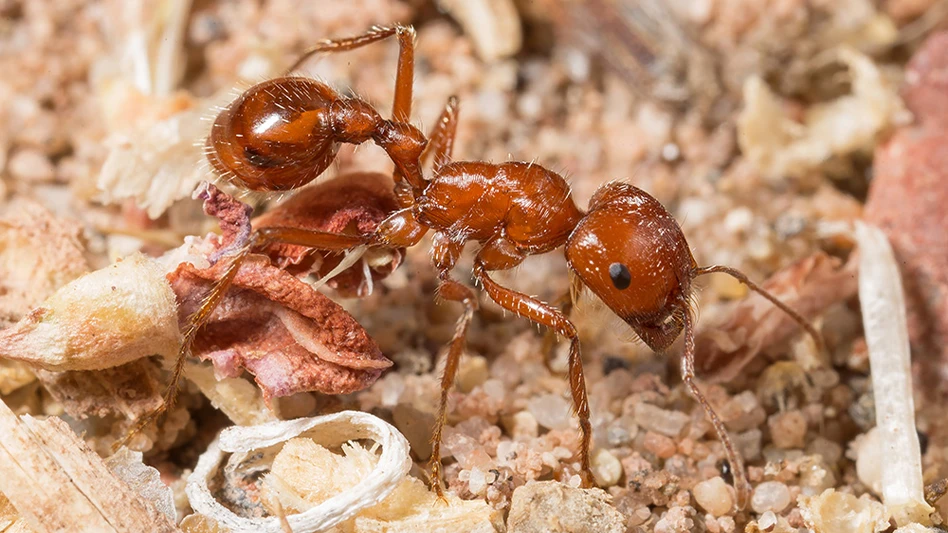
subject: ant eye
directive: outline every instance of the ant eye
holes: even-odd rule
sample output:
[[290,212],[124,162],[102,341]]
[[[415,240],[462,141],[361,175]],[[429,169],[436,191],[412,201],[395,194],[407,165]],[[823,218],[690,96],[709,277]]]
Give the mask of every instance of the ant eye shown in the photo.
[[619,263],[612,263],[609,267],[609,274],[613,284],[617,289],[622,290],[628,288],[631,282],[631,275],[626,265]]

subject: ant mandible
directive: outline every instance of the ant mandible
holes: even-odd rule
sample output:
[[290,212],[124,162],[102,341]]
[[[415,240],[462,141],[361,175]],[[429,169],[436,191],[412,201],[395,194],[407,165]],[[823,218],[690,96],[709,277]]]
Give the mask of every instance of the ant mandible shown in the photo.
[[[681,367],[683,382],[708,415],[732,465],[740,505],[747,500],[748,487],[743,462],[719,417],[696,385],[694,371],[695,343],[691,296],[694,278],[714,272],[728,273],[787,313],[820,344],[819,333],[801,316],[735,269],[721,266],[699,267],[676,221],[656,199],[628,183],[611,182],[599,187],[584,213],[575,203],[565,178],[534,163],[451,162],[458,115],[457,99],[450,98],[429,143],[419,130],[407,123],[410,114],[414,32],[410,27],[375,28],[359,37],[324,42],[304,54],[297,63],[317,52],[350,50],[395,35],[400,46],[392,120],[385,120],[363,100],[342,97],[329,86],[313,79],[285,76],[253,86],[218,116],[207,142],[209,160],[221,176],[235,185],[251,190],[274,191],[295,189],[311,181],[328,168],[340,143],[358,144],[373,139],[395,163],[395,190],[400,206],[369,235],[336,234],[285,227],[257,229],[243,246],[230,255],[230,265],[189,320],[162,411],[172,404],[183,364],[196,333],[220,301],[247,255],[275,243],[297,244],[324,251],[344,252],[360,246],[403,249],[418,244],[428,231],[434,232],[432,261],[439,278],[439,296],[465,306],[448,349],[432,443],[432,485],[442,495],[440,449],[449,392],[454,382],[470,322],[478,306],[474,291],[450,275],[468,241],[481,243],[474,260],[473,276],[492,300],[507,310],[549,328],[569,340],[568,380],[581,431],[580,462],[584,486],[592,485],[589,456],[592,431],[577,328],[557,307],[497,284],[487,273],[514,268],[527,257],[564,247],[573,287],[590,289],[652,349],[661,353],[684,331],[685,341]],[[433,172],[430,181],[421,176],[421,154],[434,154]],[[155,418],[160,411],[140,422],[133,433]]]

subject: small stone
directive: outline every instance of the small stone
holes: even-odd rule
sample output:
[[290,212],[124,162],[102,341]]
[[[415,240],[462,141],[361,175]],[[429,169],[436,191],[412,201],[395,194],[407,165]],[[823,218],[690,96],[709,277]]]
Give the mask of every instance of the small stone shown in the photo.
[[772,511],[767,511],[758,519],[758,527],[761,531],[768,532],[772,530],[776,527],[777,523],[777,518],[776,514]]
[[625,517],[610,504],[611,496],[599,489],[582,489],[570,487],[555,481],[545,481],[533,483],[519,487],[513,492],[510,511],[507,523],[508,533],[622,533],[626,532]]
[[417,459],[421,461],[427,460],[431,455],[432,451],[431,442],[431,436],[435,420],[433,414],[420,411],[406,404],[398,404],[392,411],[394,425],[409,441],[412,451]]
[[782,449],[798,449],[804,446],[807,428],[807,423],[805,418],[799,410],[794,410],[772,415],[768,420],[768,424],[772,440],[775,446]]
[[668,509],[668,510],[655,525],[654,529],[654,533],[689,533],[695,530],[695,522],[692,517],[694,513],[694,509],[690,507],[675,506]]
[[458,388],[461,392],[468,393],[476,387],[484,383],[489,377],[489,371],[486,359],[483,356],[469,355],[461,359],[458,372],[457,383]]
[[552,430],[560,430],[572,427],[571,414],[571,406],[568,400],[560,395],[554,394],[544,394],[530,400],[528,404],[528,410],[532,413],[539,425]]
[[538,436],[539,425],[533,414],[529,411],[524,410],[503,418],[502,421],[504,427],[513,438],[518,440],[523,439],[532,439]]
[[755,513],[761,514],[767,511],[782,512],[790,503],[790,493],[788,487],[783,483],[775,481],[769,481],[760,484],[755,488],[751,498],[751,506]]
[[34,182],[47,182],[52,181],[55,175],[55,169],[45,154],[36,149],[24,149],[16,152],[11,158],[8,163],[8,170],[13,178],[25,181]]
[[694,486],[693,494],[698,505],[713,516],[718,517],[730,512],[734,505],[734,500],[730,488],[720,476],[700,482]]
[[617,484],[622,474],[622,466],[619,460],[611,453],[605,449],[598,449],[592,454],[591,461],[591,469],[597,485],[603,488],[607,488]]
[[645,434],[643,445],[645,449],[662,459],[667,459],[671,457],[676,453],[677,449],[674,441],[670,438],[652,431],[650,431]]
[[685,425],[689,423],[690,417],[682,412],[666,410],[647,403],[640,403],[635,406],[634,413],[634,417],[637,424],[645,429],[659,433],[671,437],[675,437],[680,435]]

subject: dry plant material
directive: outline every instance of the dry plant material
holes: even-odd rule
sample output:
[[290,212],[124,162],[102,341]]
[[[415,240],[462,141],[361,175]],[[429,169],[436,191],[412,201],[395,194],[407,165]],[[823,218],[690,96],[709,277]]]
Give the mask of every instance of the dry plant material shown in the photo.
[[819,167],[833,156],[842,156],[872,149],[878,137],[902,115],[904,110],[894,86],[882,73],[870,58],[848,47],[840,47],[834,54],[848,69],[851,80],[852,93],[825,103],[816,104],[806,108],[800,121],[792,119],[784,104],[760,76],[753,76],[744,83],[744,107],[738,118],[738,140],[742,153],[755,168],[769,179],[781,179],[786,176],[800,176]]
[[459,22],[468,37],[473,41],[474,47],[479,57],[486,62],[490,62],[510,57],[519,52],[523,41],[520,17],[513,0],[438,0],[437,5]]
[[177,512],[175,506],[173,490],[162,481],[160,472],[156,468],[143,464],[143,454],[123,447],[105,460],[106,464],[115,476],[125,482],[141,496],[152,503],[158,511],[165,515],[172,523],[176,521]]
[[135,420],[157,409],[161,404],[162,384],[157,363],[150,359],[144,358],[112,368],[88,371],[53,372],[37,368],[36,372],[45,389],[61,404],[66,413],[77,419],[84,419],[90,416],[103,417],[111,415],[121,416],[129,420]]
[[[380,223],[398,208],[390,176],[369,172],[349,174],[302,189],[285,202],[254,220],[253,228],[290,227],[340,234],[347,233],[370,235]],[[371,248],[355,259],[360,262],[340,271],[336,270],[347,257],[342,254],[327,253],[304,246],[275,242],[263,250],[277,265],[296,275],[315,274],[328,286],[344,297],[365,296],[371,293],[374,283],[390,275],[401,263],[404,253],[404,249]]]
[[851,494],[838,492],[834,489],[827,489],[819,495],[808,497],[804,496],[799,499],[800,508],[805,525],[812,530],[822,533],[875,533],[887,530],[890,526],[888,513],[883,505],[873,500],[867,494],[858,498]]
[[[799,332],[799,325],[756,293],[734,303],[720,313],[721,320],[707,325],[698,333],[696,363],[704,378],[713,382],[725,382],[734,379],[748,363],[770,347],[782,343]],[[857,286],[856,274],[852,265],[841,265],[839,260],[819,252],[777,272],[763,286],[805,317],[814,317],[833,305],[855,295]]]
[[74,531],[78,525],[89,531],[143,531],[166,532],[178,531],[174,523],[112,473],[103,461],[78,438],[60,418],[38,420],[30,416],[18,417],[0,401],[0,490],[16,508],[25,521],[33,528],[40,531]]
[[924,499],[920,449],[915,424],[914,394],[912,384],[910,349],[905,314],[905,306],[898,265],[885,235],[881,230],[857,222],[856,235],[859,246],[859,293],[864,327],[869,354],[876,416],[877,438],[873,441],[881,447],[876,454],[881,470],[881,487],[884,504],[899,526],[915,523],[930,524],[929,516],[934,510]]
[[[891,139],[875,151],[874,174],[865,210],[866,220],[882,229],[889,238],[903,277],[910,341],[920,361],[948,361],[948,240],[944,237],[948,229],[948,212],[945,208],[948,197],[948,154],[945,149],[948,138],[948,34],[944,32],[930,37],[909,63],[902,92],[906,105],[915,117],[915,123],[897,130]],[[944,390],[944,381],[939,378],[941,370],[923,373],[932,380],[921,384],[925,390]]]
[[[222,525],[236,531],[281,533],[280,518],[274,516],[258,518],[240,516],[215,500],[208,483],[220,471],[224,453],[247,455],[253,453],[264,456],[274,455],[281,444],[298,437],[312,437],[327,446],[335,446],[351,440],[371,439],[381,446],[382,451],[374,468],[354,486],[298,513],[288,514],[285,518],[295,533],[304,533],[324,531],[351,518],[364,509],[378,504],[395,489],[411,467],[408,442],[394,427],[367,413],[348,411],[318,417],[275,422],[256,426],[227,428],[200,458],[187,484],[187,492],[192,508],[198,513],[209,516]],[[324,477],[339,476],[338,471]],[[280,488],[271,488],[278,493]]]
[[185,376],[200,389],[201,393],[211,402],[212,406],[224,413],[227,417],[237,425],[248,426],[279,420],[273,405],[268,407],[264,400],[262,391],[253,384],[243,378],[224,378],[218,379],[211,368],[202,365],[188,362],[185,367]]
[[176,353],[180,338],[175,307],[175,297],[158,262],[137,254],[100,270],[87,274],[64,286],[16,324],[0,332],[0,357],[25,362],[36,367],[53,371],[96,370],[114,367],[151,355],[168,355]]
[[554,480],[529,484],[518,488],[514,491],[511,503],[511,509],[507,524],[509,533],[622,533],[626,531],[626,518],[611,505],[611,497],[600,489],[581,489],[567,486]]
[[[343,394],[361,390],[372,384],[391,363],[355,319],[340,306],[292,274],[272,264],[267,256],[252,253],[243,262],[228,291],[195,338],[191,353],[214,363],[218,377],[238,377],[244,369],[253,374],[266,400],[305,391],[317,391],[329,394]],[[206,213],[219,217],[223,236],[192,243],[192,252],[213,261],[229,251],[242,247],[250,234],[249,208],[211,185],[203,193]],[[168,276],[179,302],[178,313],[182,320],[194,313],[201,304],[206,293],[230,265],[225,258],[203,269],[184,261]]]

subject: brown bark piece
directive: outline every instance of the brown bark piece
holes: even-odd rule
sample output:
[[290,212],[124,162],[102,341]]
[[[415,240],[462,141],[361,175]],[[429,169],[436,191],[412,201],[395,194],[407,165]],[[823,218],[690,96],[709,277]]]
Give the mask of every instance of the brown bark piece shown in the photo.
[[39,420],[29,416],[18,417],[0,401],[0,489],[31,527],[39,531],[152,532],[168,532],[179,531],[167,518],[111,473],[100,457],[87,447],[60,418]]
[[[712,382],[726,382],[737,376],[743,368],[768,347],[778,344],[801,332],[800,326],[789,316],[755,292],[746,298],[732,303],[720,316],[724,317],[719,323],[704,323],[697,335],[696,365],[703,379]],[[808,319],[818,315],[832,305],[850,298],[856,294],[857,280],[854,264],[842,266],[839,260],[819,252],[781,270],[768,279],[764,287]]]
[[159,378],[157,363],[149,359],[141,359],[117,367],[96,371],[55,372],[37,369],[37,376],[50,394],[61,403],[68,414],[78,419],[85,419],[91,416],[104,417],[110,415],[116,415],[135,420],[157,409],[162,403],[163,386]]

